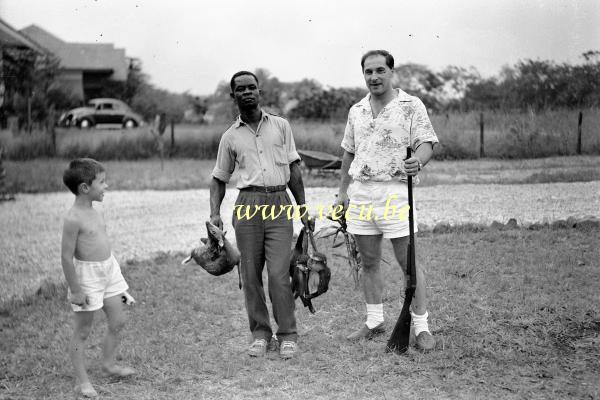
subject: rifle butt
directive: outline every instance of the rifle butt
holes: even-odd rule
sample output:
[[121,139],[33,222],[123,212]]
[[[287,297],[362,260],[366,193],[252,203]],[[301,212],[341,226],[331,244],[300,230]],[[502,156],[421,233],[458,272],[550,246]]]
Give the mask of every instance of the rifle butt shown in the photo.
[[386,352],[394,352],[397,354],[402,354],[406,352],[409,346],[411,321],[410,307],[414,293],[414,289],[408,288],[405,292],[405,298],[402,309],[391,335],[387,343]]

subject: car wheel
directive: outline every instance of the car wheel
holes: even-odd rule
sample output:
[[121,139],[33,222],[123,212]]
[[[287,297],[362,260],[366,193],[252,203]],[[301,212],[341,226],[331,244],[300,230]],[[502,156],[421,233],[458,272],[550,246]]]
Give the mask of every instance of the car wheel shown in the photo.
[[123,126],[124,128],[128,129],[132,129],[136,127],[137,127],[137,123],[132,119],[128,119],[124,121]]
[[82,129],[88,129],[92,127],[93,125],[92,121],[91,120],[87,118],[83,118],[79,123],[79,127]]

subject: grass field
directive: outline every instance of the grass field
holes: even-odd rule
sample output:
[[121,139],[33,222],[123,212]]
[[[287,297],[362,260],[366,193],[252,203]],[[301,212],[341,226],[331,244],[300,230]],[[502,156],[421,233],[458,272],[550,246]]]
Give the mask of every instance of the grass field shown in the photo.
[[[251,360],[244,354],[249,338],[243,301],[235,272],[216,279],[194,265],[179,266],[183,254],[165,254],[150,260],[134,260],[123,264],[123,271],[139,304],[127,311],[130,318],[121,349],[122,362],[137,367],[139,375],[124,381],[102,378],[97,364],[106,320],[100,314],[88,343],[91,377],[103,398],[126,399],[375,399],[459,398],[478,399],[592,399],[600,397],[600,311],[600,282],[598,230],[585,232],[573,229],[514,230],[456,234],[420,234],[417,243],[417,262],[428,270],[430,324],[438,343],[437,349],[424,355],[411,349],[405,357],[382,353],[388,335],[355,344],[346,342],[344,336],[365,321],[361,294],[353,290],[344,259],[329,254],[332,276],[330,291],[314,301],[318,313],[311,315],[298,304],[300,356],[286,363],[271,355],[265,359]],[[70,398],[73,383],[66,348],[71,329],[64,285],[49,285],[20,306],[6,304],[0,312],[0,399],[43,399]],[[387,326],[390,331],[401,307],[402,283],[398,269],[384,266],[386,286],[384,296]],[[384,245],[384,257],[392,259],[390,246]]]
[[[474,160],[432,161],[422,172],[422,185],[426,186],[439,184],[488,183],[506,184],[523,183],[571,182],[600,180],[600,156],[566,156],[519,160],[508,160],[488,159]],[[165,160],[163,168],[159,159],[134,161],[105,161],[108,182],[111,190],[143,190],[148,189],[169,190],[208,188],[215,160],[177,159]],[[26,161],[8,161],[3,164],[7,171],[6,185],[10,192],[32,193],[66,191],[62,181],[62,173],[68,164],[68,160],[51,158]],[[309,174],[307,170],[303,175],[304,182],[307,187],[336,187],[339,183],[339,173],[319,174],[315,172]],[[231,185],[235,183],[237,174],[233,175]]]

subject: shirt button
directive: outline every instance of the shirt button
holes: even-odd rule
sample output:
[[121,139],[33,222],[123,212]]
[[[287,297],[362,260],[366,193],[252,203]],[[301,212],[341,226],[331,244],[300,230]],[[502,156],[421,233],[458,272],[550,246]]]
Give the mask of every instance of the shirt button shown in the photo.
[[266,169],[263,169],[263,171],[266,171]]
[[258,152],[261,154],[264,152],[262,150]]

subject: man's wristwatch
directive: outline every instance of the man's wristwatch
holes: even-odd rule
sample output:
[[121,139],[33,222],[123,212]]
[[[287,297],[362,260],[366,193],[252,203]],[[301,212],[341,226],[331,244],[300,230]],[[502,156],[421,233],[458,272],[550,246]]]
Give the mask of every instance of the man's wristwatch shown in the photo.
[[418,171],[421,171],[423,167],[423,163],[419,160],[421,159],[415,157],[418,163]]

